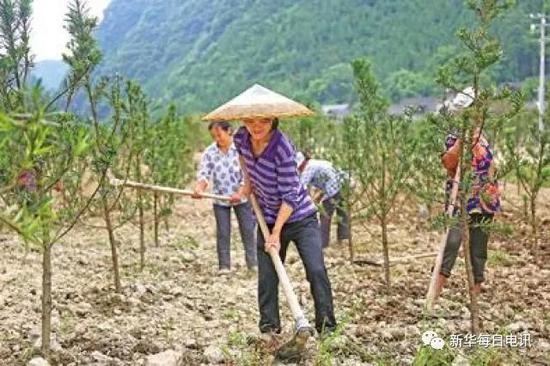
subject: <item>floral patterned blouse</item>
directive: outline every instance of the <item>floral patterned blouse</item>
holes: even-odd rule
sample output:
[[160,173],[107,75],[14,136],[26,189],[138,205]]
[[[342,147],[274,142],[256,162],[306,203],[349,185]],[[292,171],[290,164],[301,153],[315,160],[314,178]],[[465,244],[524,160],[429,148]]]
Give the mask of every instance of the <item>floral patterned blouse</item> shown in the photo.
[[[481,137],[473,149],[472,168],[472,186],[470,199],[468,199],[467,208],[468,213],[480,213],[491,214],[499,211],[501,207],[500,200],[500,190],[498,184],[492,177],[493,159],[493,153],[490,145],[484,137]],[[452,187],[454,172],[449,171],[449,178],[446,184],[446,189],[447,205]],[[446,137],[446,153],[450,150],[457,140],[457,136],[451,134]]]
[[[223,152],[215,142],[205,150],[202,156],[200,165],[197,176],[197,180],[202,180],[212,183],[212,192],[219,195],[230,196],[237,192],[243,181],[243,174],[240,167],[239,156],[234,144],[232,143],[227,153]],[[227,202],[215,200],[216,205],[231,206]],[[241,203],[246,202],[246,198],[242,198]]]

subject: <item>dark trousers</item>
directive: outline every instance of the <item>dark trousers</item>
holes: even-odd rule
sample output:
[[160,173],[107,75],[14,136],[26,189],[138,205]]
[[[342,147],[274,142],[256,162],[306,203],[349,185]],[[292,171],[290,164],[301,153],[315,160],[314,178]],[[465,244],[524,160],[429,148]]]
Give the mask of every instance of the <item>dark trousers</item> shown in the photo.
[[331,225],[332,217],[335,210],[338,218],[337,225],[337,239],[340,240],[349,239],[349,220],[348,215],[344,207],[344,202],[340,192],[334,196],[322,202],[322,206],[323,208],[320,214],[321,230],[322,244],[323,248],[327,247],[330,243]]
[[[475,284],[484,282],[484,275],[485,265],[487,258],[487,246],[489,235],[486,228],[481,227],[485,224],[491,223],[493,218],[493,214],[470,213],[469,241],[471,257],[471,262],[473,270]],[[446,277],[450,277],[462,240],[462,228],[457,224],[449,229],[442,265],[440,273]]]
[[[238,205],[232,206],[237,218],[242,242],[244,247],[246,264],[249,269],[257,266],[255,238],[255,219],[253,215],[250,203],[246,202]],[[219,269],[229,269],[231,266],[230,249],[231,237],[231,206],[225,206],[213,204],[216,222],[217,236],[217,249],[219,265]]]
[[[331,286],[325,266],[318,222],[315,214],[299,221],[285,224],[281,232],[281,247],[279,255],[284,263],[288,246],[291,241],[295,243],[298,252],[305,267],[306,275],[314,301],[315,311],[315,325],[318,332],[333,330],[336,326],[333,307],[333,302]],[[278,286],[279,280],[270,256],[264,249],[264,238],[260,230],[258,233],[257,239],[258,275],[258,295],[260,314],[259,328],[261,332],[279,332],[281,328],[279,313],[278,296]],[[269,225],[270,231],[273,225]]]

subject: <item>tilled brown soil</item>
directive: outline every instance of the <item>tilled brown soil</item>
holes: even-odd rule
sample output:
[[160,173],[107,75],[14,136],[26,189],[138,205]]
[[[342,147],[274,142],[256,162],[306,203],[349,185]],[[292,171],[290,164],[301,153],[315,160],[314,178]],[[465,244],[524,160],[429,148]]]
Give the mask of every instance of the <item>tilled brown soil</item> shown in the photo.
[[[214,364],[243,365],[268,364],[274,360],[257,337],[256,275],[246,271],[242,246],[235,233],[232,255],[235,270],[229,275],[218,275],[215,250],[214,223],[209,202],[183,199],[178,202],[176,213],[171,219],[171,232],[162,231],[160,247],[155,247],[149,231],[146,269],[139,271],[139,230],[131,223],[118,230],[122,270],[123,294],[116,294],[112,285],[110,252],[105,231],[80,226],[53,248],[53,349],[51,363],[62,365],[144,365],[148,356],[168,350],[177,351],[182,365]],[[499,349],[447,349],[443,351],[430,351],[422,347],[421,334],[426,330],[433,330],[448,341],[451,334],[469,333],[469,314],[463,261],[459,260],[442,300],[436,307],[435,318],[424,315],[423,306],[433,258],[421,259],[391,267],[392,285],[389,290],[384,286],[382,267],[350,264],[347,249],[334,243],[326,252],[326,261],[334,292],[336,313],[341,326],[338,334],[324,341],[311,341],[301,364],[361,365],[366,364],[410,365],[419,353],[445,352],[448,361],[469,358],[471,364],[550,364],[550,255],[550,195],[547,189],[541,199],[541,218],[544,228],[538,262],[527,249],[529,229],[521,220],[521,210],[509,204],[500,221],[516,224],[514,235],[494,234],[491,240],[486,284],[480,299],[484,334],[529,332],[532,347]],[[26,248],[14,235],[3,233],[0,244],[0,365],[23,365],[39,352],[41,259],[38,251]],[[438,250],[441,234],[417,217],[415,206],[404,202],[389,229],[391,257],[396,257]],[[355,228],[356,258],[381,259],[381,246],[376,239],[377,227],[373,221],[368,228]],[[313,306],[301,263],[295,250],[291,250],[286,265],[307,314],[312,321]],[[285,319],[283,339],[290,338],[293,324],[282,294],[281,307]],[[508,200],[517,202],[513,189],[509,188]]]

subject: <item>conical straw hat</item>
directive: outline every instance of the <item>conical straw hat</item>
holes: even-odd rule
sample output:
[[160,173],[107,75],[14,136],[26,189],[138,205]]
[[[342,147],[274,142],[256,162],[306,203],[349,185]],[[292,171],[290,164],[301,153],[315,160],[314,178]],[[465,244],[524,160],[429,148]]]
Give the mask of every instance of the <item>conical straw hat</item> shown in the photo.
[[278,118],[302,116],[307,116],[315,114],[312,111],[303,105],[270,90],[260,85],[256,84],[225,104],[224,104],[202,118],[206,121],[237,120],[257,118]]

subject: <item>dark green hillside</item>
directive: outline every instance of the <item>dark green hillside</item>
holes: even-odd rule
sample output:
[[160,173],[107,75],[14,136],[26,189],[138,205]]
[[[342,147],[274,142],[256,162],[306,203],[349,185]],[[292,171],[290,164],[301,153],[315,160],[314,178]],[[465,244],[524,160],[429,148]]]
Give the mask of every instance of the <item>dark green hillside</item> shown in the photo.
[[[142,81],[150,95],[163,100],[175,100],[188,110],[207,110],[257,81],[293,96],[326,103],[345,102],[351,98],[351,74],[349,62],[360,56],[370,57],[386,92],[393,100],[412,95],[434,93],[433,74],[441,62],[457,52],[452,46],[457,28],[468,21],[463,0],[349,0],[341,1],[319,0],[112,0],[98,34],[104,53],[103,73],[119,72]],[[540,1],[524,0],[495,28],[505,42],[505,61],[493,71],[500,81],[520,80],[536,74],[538,65],[538,46],[530,32],[528,13],[540,8]]]

